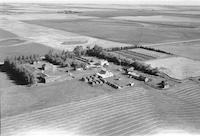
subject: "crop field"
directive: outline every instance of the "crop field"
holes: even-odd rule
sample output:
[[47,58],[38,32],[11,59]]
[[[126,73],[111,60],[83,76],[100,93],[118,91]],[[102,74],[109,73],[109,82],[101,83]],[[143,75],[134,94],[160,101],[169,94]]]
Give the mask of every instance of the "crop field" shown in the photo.
[[[69,32],[77,33],[77,34],[89,36],[101,39],[107,40],[124,43],[135,44],[138,42],[136,41],[141,41],[141,44],[152,43],[158,43],[162,42],[175,41],[200,38],[199,37],[200,33],[196,30],[191,28],[192,29],[179,28],[157,27],[152,27],[152,25],[142,27],[144,26],[140,23],[136,22],[124,21],[108,19],[91,19],[87,20],[70,20],[72,21],[66,20],[39,20],[23,21],[27,23],[35,24],[51,28],[62,30]],[[187,33],[186,35],[184,34]]]
[[[189,129],[187,125],[194,126],[193,132],[197,131],[199,127],[200,120],[199,116],[200,110],[193,105],[191,105],[177,99],[171,98],[156,92],[152,94],[141,88],[135,88],[134,91],[117,92],[113,94],[109,94],[103,95],[99,97],[72,103],[57,106],[40,110],[25,114],[18,115],[1,119],[2,129],[1,127],[2,136],[25,135],[30,135],[34,132],[37,133],[41,133],[38,131],[46,131],[50,129],[54,130],[55,129],[60,131],[63,135],[68,133],[76,135],[89,135],[118,136],[126,136],[139,134],[142,135],[147,135],[157,133],[163,128],[167,129],[168,126],[173,126],[180,130],[184,129],[185,132]],[[59,135],[59,131],[55,132]]]
[[8,78],[3,72],[1,75],[0,73],[1,79],[1,80],[5,79],[4,83],[6,83],[1,86],[0,90],[1,96],[1,118],[5,118],[11,116],[19,115],[19,114],[32,112],[38,110],[47,108],[68,103],[70,104],[72,102],[79,103],[80,100],[86,100],[90,98],[93,98],[109,92],[100,88],[94,88],[86,84],[76,80],[70,80],[62,82],[58,82],[50,84],[38,86],[29,87],[29,88],[22,86],[18,86],[15,84],[11,82],[13,81],[6,78]]
[[142,54],[146,55],[151,56],[154,58],[163,58],[171,56],[170,55],[163,53],[158,52],[149,50],[138,48],[136,49],[131,49],[130,51]]
[[154,46],[152,47],[155,48],[168,52],[178,55],[189,58],[197,60],[200,60],[200,41],[194,41],[190,42],[180,43],[169,44]]
[[182,85],[180,85],[174,88],[169,91],[165,92],[169,95],[173,95],[173,97],[176,97],[180,99],[188,102],[193,104],[194,105],[195,105],[200,108],[200,86],[199,84],[191,83],[185,83]]
[[8,39],[4,40],[0,40],[0,47],[3,46],[7,46],[15,44],[19,44],[25,42],[25,40],[19,39]]
[[195,77],[200,76],[200,61],[196,61],[194,60],[181,57],[171,57],[169,58],[165,58],[153,60],[147,61],[145,63],[150,65],[155,68],[156,67],[158,67],[160,71],[164,72],[164,73],[173,78],[182,80],[190,77]]
[[174,27],[177,28],[175,27],[196,28],[200,26],[199,20],[200,22],[200,18],[194,18],[184,17],[172,16],[156,15],[154,16],[124,16],[114,17],[111,19],[126,20],[127,20],[135,22],[141,22],[145,23],[154,24],[160,26]]
[[126,50],[120,50],[122,51],[117,51],[113,52],[116,53],[125,57],[136,60],[143,61],[154,59],[155,59],[155,57],[148,55],[139,53],[132,51]]
[[16,46],[10,46],[6,47],[0,46],[0,61],[2,61],[7,57],[15,56],[24,55],[36,54],[43,55],[47,53],[48,53],[49,50],[53,48],[37,43],[27,43],[25,44],[24,44]]
[[10,38],[14,38],[18,37],[18,36],[12,33],[7,31],[0,28],[0,39],[4,40],[5,39]]

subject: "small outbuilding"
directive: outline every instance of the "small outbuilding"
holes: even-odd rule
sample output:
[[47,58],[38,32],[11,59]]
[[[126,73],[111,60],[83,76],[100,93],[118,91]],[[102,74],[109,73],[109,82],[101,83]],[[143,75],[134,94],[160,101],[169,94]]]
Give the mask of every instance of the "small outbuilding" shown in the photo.
[[114,76],[114,74],[113,73],[108,71],[104,69],[101,70],[101,71],[96,74],[101,78],[106,78]]

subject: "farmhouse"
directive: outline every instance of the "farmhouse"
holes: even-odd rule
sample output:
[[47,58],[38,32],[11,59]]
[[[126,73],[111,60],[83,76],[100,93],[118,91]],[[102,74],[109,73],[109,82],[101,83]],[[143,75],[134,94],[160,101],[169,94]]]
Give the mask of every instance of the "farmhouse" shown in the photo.
[[106,78],[114,76],[113,73],[108,71],[104,69],[103,69],[98,73],[97,74],[98,76],[102,78]]

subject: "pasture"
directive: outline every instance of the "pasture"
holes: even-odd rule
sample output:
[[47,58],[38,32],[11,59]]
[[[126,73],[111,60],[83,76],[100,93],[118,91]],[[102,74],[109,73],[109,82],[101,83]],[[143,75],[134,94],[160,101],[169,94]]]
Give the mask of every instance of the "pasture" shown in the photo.
[[171,57],[169,58],[163,58],[154,60],[150,60],[145,62],[147,64],[149,64],[154,68],[158,67],[159,70],[164,73],[173,78],[182,80],[191,77],[195,77],[200,76],[200,61],[197,61],[181,57]]

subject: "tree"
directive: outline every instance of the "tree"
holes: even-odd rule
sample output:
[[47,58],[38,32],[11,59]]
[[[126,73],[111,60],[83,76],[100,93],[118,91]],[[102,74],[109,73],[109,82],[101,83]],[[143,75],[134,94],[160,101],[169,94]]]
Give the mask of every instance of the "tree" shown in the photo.
[[82,46],[76,46],[73,51],[76,56],[79,56],[84,55],[84,51],[85,52]]
[[96,44],[93,48],[93,52],[95,53],[99,53],[103,51],[103,48],[97,45]]

